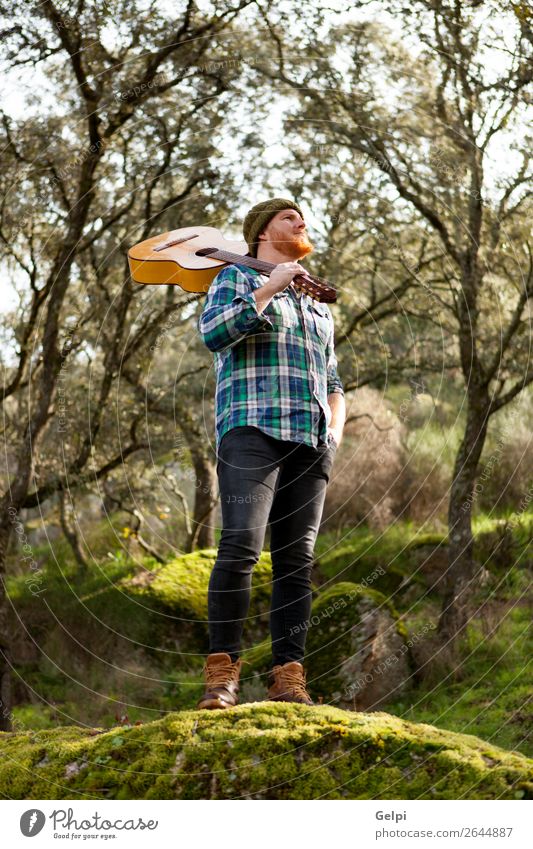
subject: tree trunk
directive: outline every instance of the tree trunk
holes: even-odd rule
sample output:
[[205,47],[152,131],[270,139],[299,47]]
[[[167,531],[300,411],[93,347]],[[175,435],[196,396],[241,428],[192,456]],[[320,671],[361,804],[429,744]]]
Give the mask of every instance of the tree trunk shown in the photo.
[[456,458],[450,496],[448,514],[449,544],[447,587],[444,597],[438,629],[442,638],[451,642],[461,633],[468,623],[468,601],[475,585],[476,572],[473,554],[473,539],[471,522],[475,480],[479,461],[485,441],[488,421],[488,403],[473,400],[469,397],[468,404],[466,429]]
[[84,557],[81,547],[76,527],[76,519],[75,512],[72,505],[68,501],[70,493],[68,495],[62,490],[58,495],[60,522],[65,537],[71,548],[78,567],[78,574],[81,576],[86,574],[88,570],[88,564]]
[[[92,194],[91,187],[85,179],[83,200],[69,224],[69,231],[54,263],[49,279],[54,281],[48,301],[42,336],[42,367],[35,386],[27,396],[36,399],[28,407],[28,417],[16,452],[15,473],[0,501],[0,602],[0,696],[2,703],[0,710],[0,729],[6,722],[11,725],[10,650],[10,636],[8,624],[8,608],[5,595],[5,560],[9,538],[13,523],[12,518],[16,516],[27,495],[34,472],[34,457],[38,449],[40,438],[51,414],[51,406],[57,384],[61,363],[61,352],[58,345],[61,310],[70,279],[70,272],[74,259],[74,250],[82,232]],[[89,171],[85,169],[92,179],[92,165]]]
[[203,445],[201,447],[191,446],[192,460],[195,472],[196,488],[192,528],[192,533],[188,545],[190,552],[196,548],[210,548],[215,546],[215,534],[214,530],[215,510],[217,502],[216,473],[214,464],[206,454]]

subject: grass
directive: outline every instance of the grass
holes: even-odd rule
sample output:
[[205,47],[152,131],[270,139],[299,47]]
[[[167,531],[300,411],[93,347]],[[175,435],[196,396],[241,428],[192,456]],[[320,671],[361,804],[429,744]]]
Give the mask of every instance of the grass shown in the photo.
[[431,654],[428,659],[433,668],[424,670],[426,676],[403,697],[386,705],[388,711],[407,720],[432,724],[445,729],[476,735],[505,749],[518,751],[528,756],[533,757],[533,665],[531,661],[531,603],[523,599],[517,603],[501,601],[492,603],[492,621],[482,614],[470,624],[465,638],[461,642],[456,660]]

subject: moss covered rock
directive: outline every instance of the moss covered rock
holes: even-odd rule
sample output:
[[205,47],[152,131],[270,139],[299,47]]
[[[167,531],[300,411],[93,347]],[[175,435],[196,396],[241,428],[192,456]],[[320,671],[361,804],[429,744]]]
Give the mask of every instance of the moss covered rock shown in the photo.
[[[147,606],[162,611],[185,624],[200,626],[207,634],[207,602],[209,578],[216,558],[216,549],[203,549],[175,558],[151,572],[140,573],[123,581],[122,586],[127,594],[141,597]],[[244,628],[244,633],[250,633],[253,639],[260,639],[268,629],[268,613],[271,594],[272,571],[270,554],[263,551],[252,573],[252,593],[249,613]]]
[[346,534],[340,542],[326,535],[318,540],[316,552],[318,581],[344,580],[370,587],[398,599],[409,589],[410,594],[433,592],[446,570],[447,540],[445,534],[417,532],[413,538],[408,538],[406,529],[393,526],[382,533],[354,529]]
[[313,604],[306,644],[306,661],[310,694],[341,707],[360,709],[374,709],[402,691],[407,685],[410,675],[409,654],[404,627],[391,603],[378,591],[347,582],[339,582],[318,595]]
[[[393,552],[389,552],[385,547],[376,545],[373,536],[370,532],[366,536],[354,538],[350,536],[341,541],[336,541],[326,546],[319,540],[316,549],[316,558],[317,576],[321,582],[336,580],[343,580],[368,586],[390,595],[397,593],[400,587],[411,578],[407,562],[396,560]],[[377,550],[373,550],[373,544]]]
[[477,738],[404,721],[384,713],[358,714],[327,706],[256,703],[225,711],[172,713],[157,722],[129,728],[120,727],[104,733],[73,727],[19,734],[0,734],[0,782],[5,794],[14,799],[245,799],[533,799],[533,761],[515,752],[506,752]]

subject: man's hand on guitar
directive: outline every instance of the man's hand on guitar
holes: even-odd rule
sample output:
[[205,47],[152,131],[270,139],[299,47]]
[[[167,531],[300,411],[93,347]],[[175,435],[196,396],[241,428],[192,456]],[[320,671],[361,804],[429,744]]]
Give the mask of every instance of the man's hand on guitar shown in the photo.
[[291,282],[294,277],[298,274],[307,274],[306,269],[301,266],[298,262],[286,262],[278,264],[270,274],[270,282],[273,283],[276,291],[283,291]]

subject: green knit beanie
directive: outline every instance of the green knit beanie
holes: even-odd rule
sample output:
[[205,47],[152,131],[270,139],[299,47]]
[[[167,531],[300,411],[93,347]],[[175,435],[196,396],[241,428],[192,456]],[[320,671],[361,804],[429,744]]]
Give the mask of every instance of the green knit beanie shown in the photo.
[[243,222],[243,232],[244,238],[248,245],[250,254],[255,257],[257,253],[257,244],[258,237],[273,217],[279,212],[288,208],[294,209],[304,218],[303,214],[299,206],[293,201],[283,198],[274,198],[269,200],[259,203],[249,210]]

